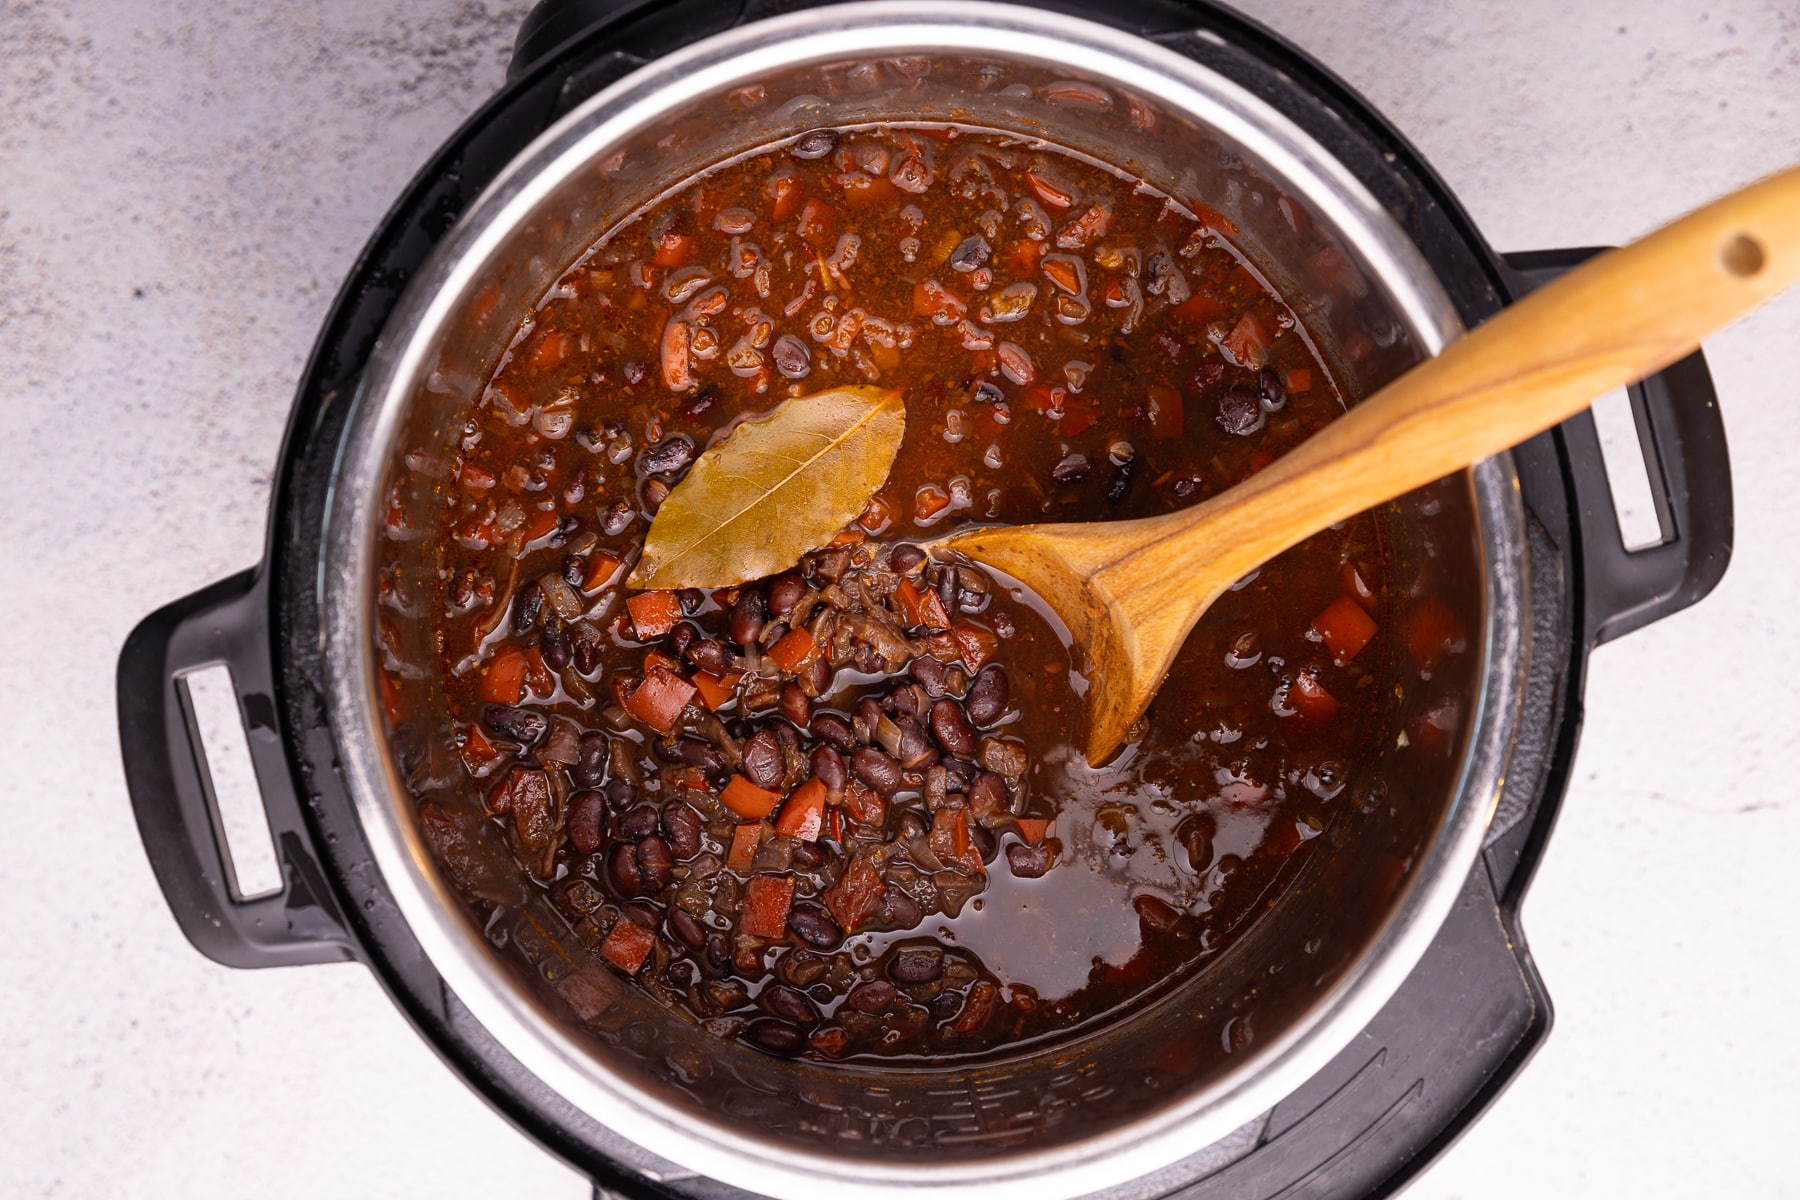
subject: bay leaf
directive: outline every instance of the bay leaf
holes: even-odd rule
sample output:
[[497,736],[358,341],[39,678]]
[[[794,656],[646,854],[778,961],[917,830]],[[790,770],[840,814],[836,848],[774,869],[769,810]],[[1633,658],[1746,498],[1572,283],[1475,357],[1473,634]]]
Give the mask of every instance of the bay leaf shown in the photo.
[[662,503],[650,527],[640,560],[627,583],[635,589],[725,588],[791,568],[806,553],[825,544],[859,514],[887,478],[904,436],[905,410],[901,392],[869,386],[849,386],[787,400],[767,416],[740,424],[726,439],[708,449]]

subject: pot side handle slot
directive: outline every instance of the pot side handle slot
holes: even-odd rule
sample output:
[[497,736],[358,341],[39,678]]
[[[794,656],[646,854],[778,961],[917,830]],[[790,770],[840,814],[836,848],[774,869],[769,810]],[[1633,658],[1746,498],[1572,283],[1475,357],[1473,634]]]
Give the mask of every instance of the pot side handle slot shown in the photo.
[[158,883],[183,932],[197,949],[221,964],[240,968],[352,960],[352,942],[313,851],[282,738],[272,682],[266,588],[258,571],[238,574],[154,612],[134,629],[121,651],[117,677],[117,702],[124,770],[137,824]]
[[[1558,426],[1554,434],[1564,456],[1569,487],[1579,512],[1582,621],[1585,639],[1591,646],[1609,641],[1697,603],[1717,585],[1729,563],[1733,540],[1733,498],[1724,425],[1704,354],[1699,350]],[[1524,295],[1601,251],[1597,248],[1507,254],[1515,297]],[[1626,462],[1633,433],[1639,450],[1637,463]]]

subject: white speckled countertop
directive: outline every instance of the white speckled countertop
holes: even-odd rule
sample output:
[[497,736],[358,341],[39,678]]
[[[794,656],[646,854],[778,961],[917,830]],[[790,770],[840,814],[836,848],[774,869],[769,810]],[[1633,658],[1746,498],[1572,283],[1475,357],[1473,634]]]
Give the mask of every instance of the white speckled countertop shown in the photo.
[[[333,0],[304,6],[0,0],[0,512],[0,590],[13,614],[0,627],[0,727],[7,733],[0,941],[0,1154],[8,1196],[586,1196],[585,1183],[505,1125],[438,1063],[359,966],[237,972],[212,965],[185,943],[158,894],[131,820],[117,758],[111,676],[123,636],[148,611],[258,558],[270,476],[295,381],[332,294],[376,221],[428,152],[498,84],[523,3]],[[1597,652],[1576,779],[1525,911],[1525,926],[1557,1008],[1556,1030],[1485,1119],[1409,1193],[1423,1197],[1794,1195],[1800,1186],[1800,1044],[1792,1015],[1799,990],[1800,802],[1793,782],[1800,753],[1800,552],[1800,295],[1792,295],[1707,344],[1731,443],[1737,500],[1736,558],[1721,588],[1702,605]],[[1246,8],[1338,70],[1419,145],[1501,250],[1617,242],[1800,156],[1800,10],[1783,0],[1440,3],[1417,0],[1246,0]]]

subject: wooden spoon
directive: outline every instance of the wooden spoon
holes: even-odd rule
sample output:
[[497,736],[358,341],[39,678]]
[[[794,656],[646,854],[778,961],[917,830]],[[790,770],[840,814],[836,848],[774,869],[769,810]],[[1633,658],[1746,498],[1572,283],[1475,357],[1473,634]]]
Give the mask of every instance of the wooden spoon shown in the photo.
[[1467,467],[1570,417],[1607,392],[1646,377],[1691,352],[1699,341],[1800,279],[1800,167],[1794,167],[1715,202],[1631,245],[1599,255],[1499,314],[1384,388],[1263,471],[1202,504],[1166,515],[1129,521],[975,529],[946,539],[947,547],[1010,574],[1049,603],[1085,652],[1090,683],[1086,753],[1092,764],[1106,760],[1150,703],[1192,626],[1220,594],[1255,568],[1329,525]]

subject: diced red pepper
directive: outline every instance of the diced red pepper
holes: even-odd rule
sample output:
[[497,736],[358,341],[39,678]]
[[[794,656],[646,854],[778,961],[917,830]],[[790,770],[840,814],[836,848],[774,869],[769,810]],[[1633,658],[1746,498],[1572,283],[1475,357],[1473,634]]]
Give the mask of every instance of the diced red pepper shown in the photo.
[[801,240],[811,241],[823,236],[829,231],[831,221],[829,207],[815,198],[809,198],[801,205],[796,231]]
[[1028,276],[1036,271],[1045,252],[1044,243],[1029,239],[1023,239],[1012,244],[1007,253],[1007,264],[1015,275]]
[[1339,701],[1328,692],[1311,672],[1303,671],[1296,675],[1288,690],[1288,703],[1300,719],[1311,724],[1322,724],[1329,721],[1335,714],[1340,706]]
[[1030,844],[1037,845],[1042,842],[1050,826],[1054,823],[1053,819],[1020,817],[1016,819],[1016,824],[1020,837]]
[[739,927],[740,933],[772,940],[785,937],[795,884],[790,879],[771,875],[756,875],[749,880],[744,891]]
[[773,202],[771,217],[776,221],[784,221],[797,210],[803,198],[802,184],[797,175],[785,169],[770,176],[764,190]]
[[876,910],[888,885],[880,871],[876,854],[867,848],[857,851],[838,879],[823,894],[824,902],[845,934],[854,933]]
[[993,1016],[998,998],[998,988],[989,980],[977,980],[970,987],[964,1004],[954,1021],[952,1028],[954,1032],[961,1034],[974,1032],[984,1027]]
[[827,544],[828,547],[834,547],[857,544],[867,539],[868,534],[860,528],[844,529],[833,536]]
[[736,685],[742,678],[742,672],[731,672],[722,677],[702,672],[694,675],[690,681],[695,687],[701,701],[709,711],[716,711],[734,697]]
[[950,632],[958,647],[962,660],[971,672],[978,671],[997,653],[999,642],[998,635],[983,625],[969,620],[960,620],[951,625]]
[[819,654],[819,646],[809,631],[802,627],[792,629],[774,644],[769,651],[770,658],[784,673],[795,674],[808,665]]
[[900,189],[890,180],[884,177],[871,176],[861,172],[848,172],[836,177],[836,182],[843,188],[846,201],[855,207],[877,207],[884,206],[900,198]]
[[532,508],[530,515],[520,534],[521,545],[527,545],[548,536],[557,530],[559,519],[553,505],[549,508]]
[[1109,228],[1112,217],[1111,209],[1105,205],[1092,205],[1077,219],[1064,227],[1057,236],[1057,244],[1060,248],[1070,250],[1087,248],[1097,239],[1104,236]]
[[856,524],[870,535],[878,536],[887,530],[893,521],[893,510],[885,498],[878,493],[869,500],[862,513],[858,516]]
[[681,674],[681,664],[679,660],[670,655],[659,650],[652,649],[645,653],[643,666],[646,673],[659,668],[677,675]]
[[810,779],[792,791],[783,803],[775,828],[777,834],[808,842],[815,841],[821,831],[828,792],[825,784],[817,779]]
[[1182,434],[1184,415],[1183,399],[1179,390],[1165,384],[1151,384],[1146,389],[1145,414],[1156,436],[1165,439],[1179,438]]
[[566,335],[560,330],[552,329],[543,335],[534,348],[530,357],[530,364],[533,370],[541,372],[552,369],[561,363],[566,353],[567,345]]
[[1236,364],[1251,370],[1259,370],[1267,364],[1271,335],[1258,315],[1253,312],[1245,312],[1221,344]]
[[485,468],[473,463],[464,462],[460,467],[458,477],[461,486],[471,491],[483,492],[492,488],[496,482],[495,476]]
[[749,873],[764,832],[768,827],[761,820],[740,823],[735,827],[726,862],[727,868],[740,873]]
[[693,336],[692,326],[685,320],[671,319],[665,326],[660,344],[659,359],[664,386],[673,392],[686,391],[693,382],[690,360]]
[[582,583],[582,591],[587,592],[596,591],[610,581],[620,568],[622,560],[618,557],[607,552],[595,550],[590,554],[586,573]]
[[922,593],[909,577],[903,577],[895,592],[895,597],[909,626],[921,626],[931,629],[944,629],[950,626],[950,620],[935,589],[926,589]]
[[1054,182],[1045,174],[1035,169],[1028,169],[1026,176],[1026,182],[1040,201],[1049,207],[1060,210],[1069,208],[1073,203],[1074,197],[1058,182]]
[[533,645],[526,651],[527,667],[525,679],[528,690],[535,696],[542,699],[549,699],[554,693],[556,681],[543,658],[541,648]]
[[493,744],[479,725],[471,724],[467,729],[461,753],[467,768],[471,774],[479,777],[501,757],[501,753]]
[[651,670],[626,700],[625,708],[632,717],[659,733],[667,734],[672,731],[683,709],[696,693],[694,686],[684,679],[666,670],[660,668]]
[[1341,595],[1312,620],[1311,626],[1330,651],[1336,664],[1342,666],[1352,660],[1376,633],[1377,625],[1353,599]]
[[1284,379],[1285,389],[1291,394],[1303,393],[1309,390],[1311,386],[1311,372],[1309,368],[1301,367],[1287,369]]
[[781,793],[762,788],[752,783],[742,775],[733,775],[720,794],[720,801],[737,814],[748,819],[760,821],[771,813],[781,798]]
[[934,280],[928,280],[915,285],[913,295],[915,315],[928,317],[941,326],[951,324],[963,317],[967,309],[967,303],[960,295]]
[[494,704],[517,705],[523,697],[526,672],[529,664],[524,652],[514,647],[506,647],[497,653],[484,672],[480,688],[481,699]]
[[958,807],[940,809],[934,816],[928,840],[933,851],[945,862],[958,862],[976,872],[985,872],[985,867],[978,849],[973,844],[969,834],[966,809]]
[[1220,317],[1224,313],[1223,305],[1211,296],[1196,291],[1186,300],[1169,311],[1177,320],[1194,325],[1204,325]]
[[683,614],[677,594],[671,590],[656,590],[636,593],[627,598],[626,605],[631,617],[636,639],[642,643],[663,637],[682,619]]
[[1434,670],[1458,645],[1461,639],[1456,620],[1447,605],[1434,597],[1427,597],[1414,608],[1407,622],[1407,644],[1412,657],[1426,671]]
[[1045,275],[1061,290],[1071,295],[1078,295],[1082,290],[1079,272],[1066,255],[1045,259],[1041,265]]
[[656,939],[653,933],[628,918],[619,918],[599,948],[600,956],[628,975],[635,975],[641,968],[654,948]]
[[686,265],[693,258],[695,239],[690,236],[677,232],[672,228],[663,233],[656,241],[656,248],[652,261],[658,266],[666,268],[674,268]]
[[943,489],[933,484],[926,484],[916,490],[914,504],[914,521],[921,523],[928,521],[949,506],[951,498]]

